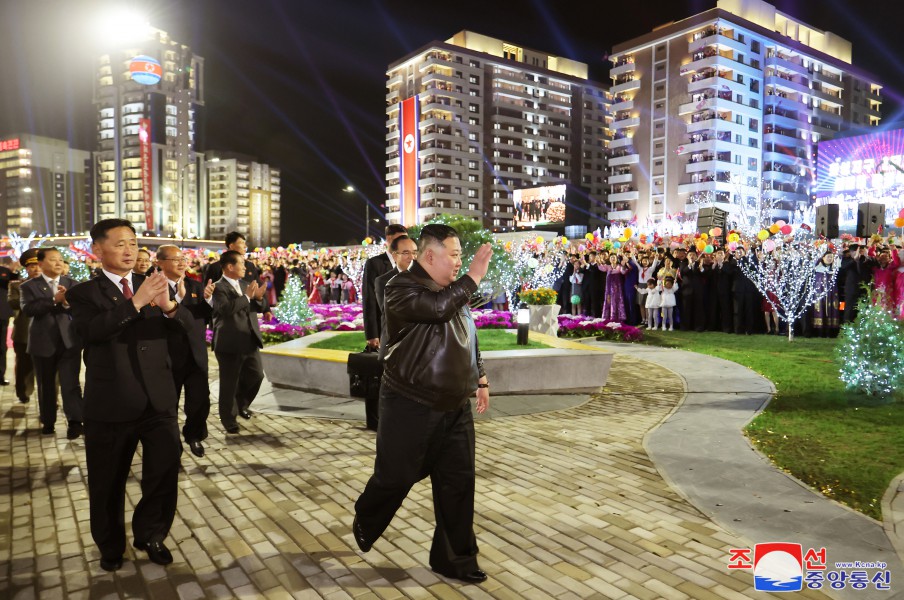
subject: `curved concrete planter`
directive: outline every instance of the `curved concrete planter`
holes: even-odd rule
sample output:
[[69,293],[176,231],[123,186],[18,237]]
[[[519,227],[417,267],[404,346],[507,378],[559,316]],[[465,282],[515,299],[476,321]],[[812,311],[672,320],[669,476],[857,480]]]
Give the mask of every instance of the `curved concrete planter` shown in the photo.
[[[613,356],[610,352],[570,341],[531,332],[531,338],[551,346],[547,349],[492,351],[482,353],[493,394],[594,393],[605,385]],[[262,363],[268,380],[275,386],[340,396],[349,396],[349,382],[346,367],[349,352],[308,348],[310,344],[337,334],[334,332],[321,332],[315,334],[266,348],[261,351]],[[509,330],[513,336],[516,330]]]

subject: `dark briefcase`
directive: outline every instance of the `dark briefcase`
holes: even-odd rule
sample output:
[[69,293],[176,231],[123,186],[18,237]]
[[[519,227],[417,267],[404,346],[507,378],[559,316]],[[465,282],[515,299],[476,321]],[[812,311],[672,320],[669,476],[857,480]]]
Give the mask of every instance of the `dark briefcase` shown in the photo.
[[350,388],[350,396],[365,399],[366,424],[367,428],[376,431],[378,420],[378,403],[383,366],[379,360],[377,351],[363,351],[365,352],[348,354],[347,372],[349,376]]

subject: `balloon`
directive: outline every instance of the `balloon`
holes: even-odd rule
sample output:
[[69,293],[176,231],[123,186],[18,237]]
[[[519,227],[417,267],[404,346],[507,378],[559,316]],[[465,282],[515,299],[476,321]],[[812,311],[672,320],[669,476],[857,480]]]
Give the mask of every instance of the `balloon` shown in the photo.
[[786,225],[787,223],[783,220],[779,220],[775,222],[775,225],[779,226],[779,228],[780,228]]
[[[895,227],[904,227],[904,217],[899,217],[895,219],[894,223]],[[904,209],[902,209],[902,212],[904,212]]]
[[630,239],[632,237],[633,233],[632,229],[628,228],[626,228],[623,233],[623,237]]
[[898,217],[904,219],[904,208],[902,208],[899,212]]
[[623,237],[618,238],[618,242],[624,243],[627,242],[628,238],[625,236],[621,236]]
[[699,236],[701,240],[705,241],[709,239],[708,238],[709,236],[705,233],[701,233]]
[[639,237],[640,242],[642,243],[646,243],[647,239],[647,238],[646,234],[641,234]]
[[621,248],[621,242],[617,241],[612,244],[612,247],[616,249]]
[[768,231],[764,229],[757,234],[758,239],[762,240],[766,240],[769,236],[770,235]]
[[589,241],[591,241],[595,238],[594,237],[593,233],[588,233],[585,235],[585,239]]
[[579,252],[583,252],[586,251],[586,247],[584,244],[580,244],[578,248]]
[[780,231],[780,227],[779,225],[774,223],[774,224],[770,226],[768,230],[771,234],[775,234],[779,232]]
[[579,295],[572,295],[571,298],[571,303],[574,304],[580,304],[581,300],[581,296]]
[[774,241],[770,239],[765,241],[763,245],[763,249],[767,252],[772,252],[775,248],[776,246]]
[[738,248],[738,243],[734,241],[728,243],[728,249],[733,252]]
[[568,239],[564,236],[560,239],[562,240],[562,244],[564,245],[568,243]]
[[729,242],[736,242],[740,241],[740,237],[739,234],[735,233],[731,233],[727,238]]
[[539,261],[535,258],[531,257],[527,262],[527,266],[532,269],[536,269],[539,265]]
[[702,252],[706,247],[707,246],[706,242],[702,240],[698,240],[696,243],[696,248],[698,252]]
[[782,226],[780,230],[783,235],[787,235],[791,234],[792,230],[792,226],[786,224]]
[[507,241],[504,245],[505,250],[507,251],[511,251],[512,246],[512,242],[511,241]]
[[674,250],[675,249],[679,248],[680,244],[677,242],[671,242],[670,244],[670,248]]
[[715,248],[711,245],[706,245],[704,249],[704,252],[708,254],[709,254],[713,253],[714,249]]
[[710,232],[710,235],[714,237],[718,237],[722,235],[723,231],[722,228],[716,227],[717,228],[713,228]]

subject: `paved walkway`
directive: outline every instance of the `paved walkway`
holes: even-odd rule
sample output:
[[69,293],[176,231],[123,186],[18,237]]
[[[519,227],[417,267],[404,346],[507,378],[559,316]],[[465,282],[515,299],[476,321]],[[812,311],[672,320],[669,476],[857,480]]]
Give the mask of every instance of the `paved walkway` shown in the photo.
[[[89,530],[83,441],[39,435],[35,403],[18,405],[10,388],[0,388],[0,593],[1,598],[460,598],[681,598],[706,599],[755,597],[750,573],[726,569],[728,549],[748,543],[714,523],[668,486],[643,447],[644,436],[673,411],[684,396],[681,378],[641,359],[620,355],[614,361],[608,386],[588,401],[556,411],[482,419],[477,424],[477,536],[487,583],[468,587],[435,575],[426,566],[433,520],[429,483],[417,484],[385,535],[367,555],[358,552],[350,535],[351,507],[372,469],[374,437],[357,422],[332,418],[295,418],[277,414],[257,414],[240,436],[225,437],[212,414],[208,456],[200,460],[185,453],[178,514],[168,542],[176,563],[163,569],[129,550],[125,567],[114,575],[103,572]],[[128,487],[127,515],[140,494],[135,480]],[[794,597],[821,598],[821,593],[806,591]]]

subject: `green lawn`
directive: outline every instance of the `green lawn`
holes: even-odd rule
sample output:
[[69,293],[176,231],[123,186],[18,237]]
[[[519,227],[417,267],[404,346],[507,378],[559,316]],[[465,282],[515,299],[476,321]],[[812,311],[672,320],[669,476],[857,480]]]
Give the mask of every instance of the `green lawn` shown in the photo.
[[[528,346],[517,346],[515,335],[498,329],[482,329],[477,332],[481,352],[496,350],[536,349],[549,348],[549,346],[530,339]],[[311,348],[330,349],[357,352],[362,351],[365,345],[365,339],[363,331],[341,333],[310,345]]]
[[645,332],[645,343],[694,351],[727,359],[748,367],[771,380],[777,388],[777,394],[765,411],[747,427],[746,433],[753,443],[780,467],[830,497],[874,518],[881,519],[881,499],[893,477],[904,471],[904,404],[900,400],[889,402],[845,391],[832,356],[836,340],[798,338],[790,344],[785,336],[741,336],[718,333],[674,332]]

